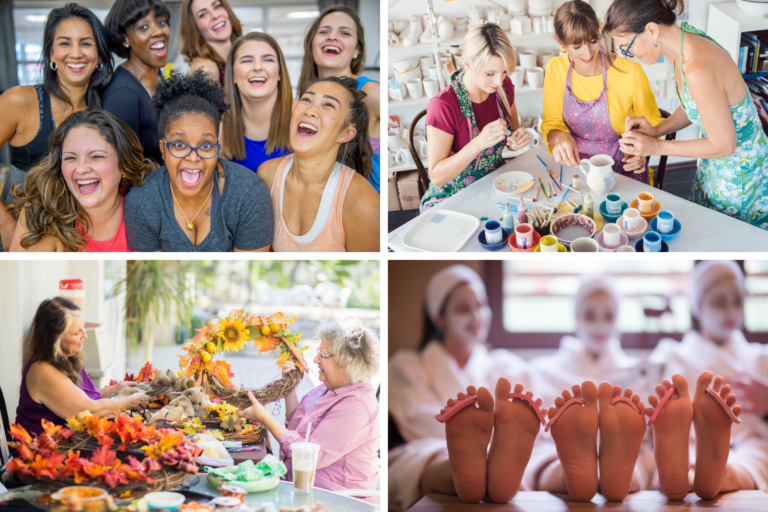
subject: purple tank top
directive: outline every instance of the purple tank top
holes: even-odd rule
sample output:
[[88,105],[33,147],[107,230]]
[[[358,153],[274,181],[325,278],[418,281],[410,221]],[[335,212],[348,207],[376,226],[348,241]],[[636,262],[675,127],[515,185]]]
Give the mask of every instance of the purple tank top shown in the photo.
[[[44,405],[33,400],[30,395],[27,388],[26,381],[27,374],[29,369],[36,361],[32,360],[26,364],[23,370],[22,380],[20,388],[20,397],[18,406],[16,412],[16,422],[24,428],[31,434],[35,434],[39,435],[43,432],[41,421],[43,419],[47,420],[57,425],[64,425],[66,420],[59,417]],[[97,400],[102,397],[83,367],[79,374],[81,383],[80,387],[90,399]]]

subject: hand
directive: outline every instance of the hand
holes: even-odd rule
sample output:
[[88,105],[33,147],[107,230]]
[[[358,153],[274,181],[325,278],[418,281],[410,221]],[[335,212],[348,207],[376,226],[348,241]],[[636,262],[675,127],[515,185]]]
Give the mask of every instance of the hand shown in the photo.
[[285,376],[286,375],[297,368],[294,362],[289,360],[286,360],[283,364],[282,371],[282,375]]
[[507,127],[503,120],[499,119],[486,125],[478,136],[474,140],[475,143],[479,145],[479,152],[494,146],[505,139]]
[[625,132],[631,131],[635,131],[646,135],[653,136],[657,136],[656,131],[656,127],[652,126],[646,118],[642,116],[636,117],[628,116],[625,121]]
[[659,141],[654,137],[649,136],[636,131],[628,131],[623,134],[620,140],[620,149],[626,154],[631,156],[640,156],[644,157],[658,154]]
[[737,377],[728,378],[724,380],[724,384],[729,384],[741,405],[744,412],[756,414],[761,417],[765,416],[768,412],[768,379],[747,373]]
[[646,171],[646,158],[641,156],[633,156],[625,154],[621,161],[625,163],[623,167],[626,172],[632,171],[636,174],[641,174]]
[[141,405],[145,405],[149,404],[150,400],[149,396],[143,393],[136,393],[128,397],[129,405],[129,409],[137,408]]
[[557,136],[556,143],[553,147],[553,155],[557,163],[564,164],[570,167],[577,167],[581,164],[580,160],[578,147],[575,141],[571,135],[567,133],[561,132],[561,134]]
[[248,397],[251,402],[251,406],[239,412],[239,416],[254,421],[261,423],[264,423],[263,418],[267,416],[267,412],[263,405],[258,402],[250,391],[248,393]]
[[123,382],[119,382],[116,386],[117,388],[117,392],[118,392],[126,387],[132,387],[138,385],[138,383],[133,381],[121,381]]
[[530,143],[530,136],[526,129],[522,127],[520,127],[508,137],[506,143],[510,150],[515,151],[527,147]]

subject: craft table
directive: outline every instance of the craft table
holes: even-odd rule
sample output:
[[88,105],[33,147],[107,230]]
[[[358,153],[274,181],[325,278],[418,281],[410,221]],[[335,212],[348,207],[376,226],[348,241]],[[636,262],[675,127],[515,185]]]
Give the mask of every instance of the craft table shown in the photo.
[[[756,227],[741,221],[623,176],[617,175],[617,184],[610,192],[619,193],[628,204],[642,191],[650,191],[659,202],[662,210],[671,210],[682,225],[682,229],[678,237],[668,243],[671,252],[768,252],[768,231]],[[493,189],[493,181],[500,174],[511,171],[524,171],[530,173],[538,182],[538,178],[551,182],[543,166],[536,156],[540,156],[559,177],[560,167],[545,147],[531,149],[436,206],[432,210],[445,209],[468,214],[477,218],[501,219],[502,212],[495,204],[507,197]],[[403,237],[417,221],[418,217],[388,234],[388,247],[396,252],[419,252],[403,245]],[[483,222],[462,248],[460,252],[486,252],[478,243],[478,233],[483,227]],[[563,183],[570,185],[574,174],[580,175],[582,191],[586,186],[586,177],[579,169],[563,166]],[[607,193],[591,193],[596,214]],[[563,195],[558,190],[558,195],[552,198],[552,206],[556,206]],[[581,196],[569,191],[568,198],[581,202]],[[548,204],[542,191],[536,204]],[[512,252],[507,244],[499,253]]]
[[701,500],[691,492],[684,501],[670,501],[658,491],[642,491],[630,494],[623,502],[607,502],[599,493],[589,502],[577,502],[569,501],[566,495],[543,492],[520,492],[507,504],[498,504],[484,503],[469,505],[462,502],[458,497],[439,494],[428,494],[408,510],[412,512],[429,512],[448,511],[485,512],[489,510],[507,512],[554,512],[578,510],[610,510],[614,512],[669,512],[689,510],[693,508],[722,510],[730,512],[751,512],[768,510],[768,492],[755,491],[741,491],[720,495],[713,500]]
[[251,460],[255,463],[260,461],[268,454],[272,452],[269,440],[269,437],[266,432],[261,442],[245,445],[243,447],[260,447],[260,450],[256,451],[230,452],[230,455],[237,465],[247,460]]

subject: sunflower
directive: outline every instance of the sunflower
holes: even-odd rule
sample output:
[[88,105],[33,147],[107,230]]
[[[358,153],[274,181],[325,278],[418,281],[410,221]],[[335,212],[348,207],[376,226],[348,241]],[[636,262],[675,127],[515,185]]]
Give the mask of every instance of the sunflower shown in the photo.
[[240,318],[234,319],[224,319],[219,323],[217,334],[219,338],[223,343],[223,351],[237,351],[245,348],[245,344],[248,340],[246,327],[244,323]]

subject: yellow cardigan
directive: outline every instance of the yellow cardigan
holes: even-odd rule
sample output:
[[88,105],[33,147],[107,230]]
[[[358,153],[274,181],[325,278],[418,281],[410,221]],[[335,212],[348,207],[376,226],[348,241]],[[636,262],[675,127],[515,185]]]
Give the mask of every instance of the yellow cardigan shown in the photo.
[[[611,125],[619,136],[624,132],[625,119],[629,116],[645,116],[653,126],[658,125],[662,120],[655,98],[651,90],[648,78],[639,64],[618,56],[607,72],[607,101]],[[543,121],[540,129],[546,142],[550,130],[569,132],[562,115],[566,79],[570,62],[567,54],[550,59],[547,65],[544,86]],[[602,90],[602,74],[591,77],[583,77],[574,70],[572,74],[572,88],[577,99],[584,101],[591,101],[597,98]],[[547,141],[548,150],[552,153],[552,148]]]

